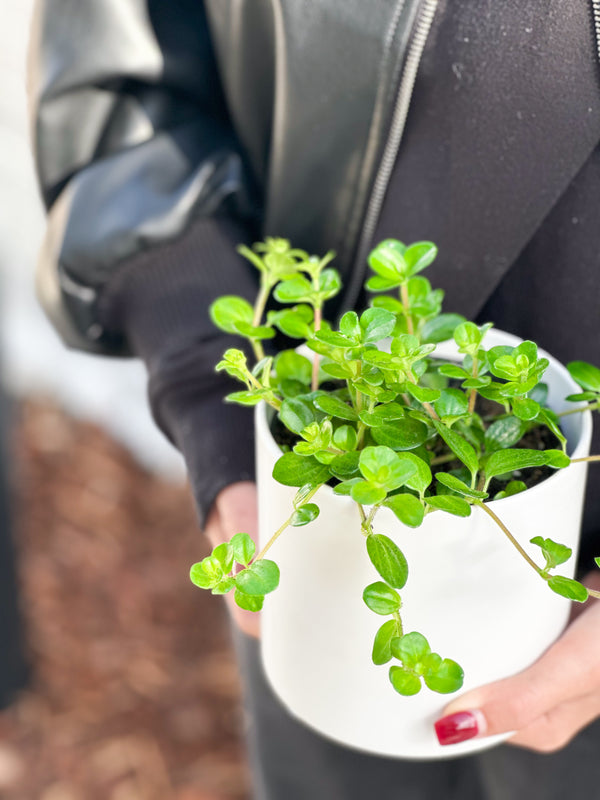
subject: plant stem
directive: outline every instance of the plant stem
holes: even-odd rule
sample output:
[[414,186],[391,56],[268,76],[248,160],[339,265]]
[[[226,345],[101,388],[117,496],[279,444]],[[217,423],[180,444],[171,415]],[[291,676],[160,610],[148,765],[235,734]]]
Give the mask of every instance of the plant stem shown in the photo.
[[[272,536],[257,556],[255,557],[254,562],[261,560],[269,549],[290,524],[297,509],[294,510],[287,520],[282,524]],[[309,492],[304,499],[302,504],[304,504],[310,500],[322,485],[320,484]]]
[[561,412],[556,413],[556,417],[561,417],[577,413],[581,413],[590,410],[590,411],[597,410],[599,406],[597,402],[593,402],[580,407],[571,409]]
[[591,462],[600,461],[600,455],[594,455],[596,456],[580,457],[582,458],[572,459],[571,461],[572,465],[574,463]]
[[396,621],[399,627],[399,636],[403,636],[403,625],[401,619],[400,614],[398,611],[393,613],[393,617]]
[[402,284],[400,289],[401,295],[401,301],[404,307],[405,314],[407,322],[407,330],[409,334],[414,335],[414,325],[412,317],[409,312],[410,304],[407,284]]
[[[468,413],[471,414],[474,412],[475,405],[477,393],[476,388],[472,388],[469,394]],[[476,357],[474,357],[473,360],[472,376],[475,380],[478,376],[478,362]]]
[[[316,391],[318,388],[318,381],[320,357],[318,353],[313,353],[312,375],[311,386],[312,391]],[[314,308],[314,330],[315,334],[321,328],[322,316],[322,310],[320,306]]]
[[489,515],[505,534],[522,556],[536,572],[541,576],[543,575],[543,571],[524,550],[500,518],[486,505],[480,501],[476,501],[474,504],[481,508],[485,513]]

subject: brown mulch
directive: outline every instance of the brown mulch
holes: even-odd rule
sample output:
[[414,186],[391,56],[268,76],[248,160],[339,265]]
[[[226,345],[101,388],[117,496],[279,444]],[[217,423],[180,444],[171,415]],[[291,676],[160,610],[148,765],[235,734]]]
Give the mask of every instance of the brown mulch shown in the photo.
[[46,401],[28,401],[19,406],[15,434],[16,536],[19,550],[23,608],[33,672],[32,684],[9,710],[0,715],[0,797],[4,800],[248,800],[249,782],[241,735],[243,724],[239,686],[221,600],[192,587],[188,578],[189,567],[206,553],[187,490],[149,475],[97,427],[71,419]]

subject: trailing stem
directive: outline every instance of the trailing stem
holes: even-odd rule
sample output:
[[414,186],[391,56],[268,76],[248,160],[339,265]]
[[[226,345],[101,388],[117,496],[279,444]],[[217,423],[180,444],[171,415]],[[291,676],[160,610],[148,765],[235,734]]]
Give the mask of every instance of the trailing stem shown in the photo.
[[[275,532],[254,560],[255,562],[263,558],[267,552],[279,537],[291,523],[296,512],[295,508],[287,520]],[[305,503],[312,499],[322,484],[321,483],[307,494],[303,501]]]
[[533,560],[522,547],[499,517],[483,502],[477,500],[474,504],[481,508],[486,514],[490,516],[511,542],[521,555],[534,570],[541,576],[543,576],[543,571]]

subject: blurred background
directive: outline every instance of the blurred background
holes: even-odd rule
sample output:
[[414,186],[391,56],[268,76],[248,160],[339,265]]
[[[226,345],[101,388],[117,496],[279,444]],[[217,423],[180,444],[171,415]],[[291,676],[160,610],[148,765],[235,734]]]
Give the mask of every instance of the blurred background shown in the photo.
[[[237,679],[221,602],[191,586],[188,579],[189,565],[205,555],[206,548],[198,531],[180,457],[156,430],[147,411],[143,371],[139,363],[86,356],[65,350],[35,302],[33,285],[36,256],[45,226],[30,154],[25,85],[25,64],[32,0],[3,0],[0,51],[0,357],[5,398],[0,410],[7,423],[4,447],[8,495],[0,504],[0,521],[5,529],[9,520],[15,552],[13,559],[6,534],[0,552],[3,568],[0,596],[0,674],[5,684],[0,715],[0,797],[4,800],[243,800],[248,797],[248,778],[241,737],[243,722]],[[14,647],[16,628],[21,634],[22,648]]]

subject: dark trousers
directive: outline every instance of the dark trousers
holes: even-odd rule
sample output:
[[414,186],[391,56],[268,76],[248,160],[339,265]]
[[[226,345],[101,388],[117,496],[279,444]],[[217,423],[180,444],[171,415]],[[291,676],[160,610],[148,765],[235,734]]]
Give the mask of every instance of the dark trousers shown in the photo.
[[334,744],[290,717],[275,697],[266,682],[261,668],[257,642],[235,633],[235,643],[245,688],[248,723],[247,738],[255,785],[254,800],[367,800],[374,797],[384,800],[562,800],[566,797],[596,797],[600,787],[600,720],[589,727],[564,749],[556,753],[540,755],[511,746],[500,746],[481,754],[447,761],[415,762],[369,756]]

